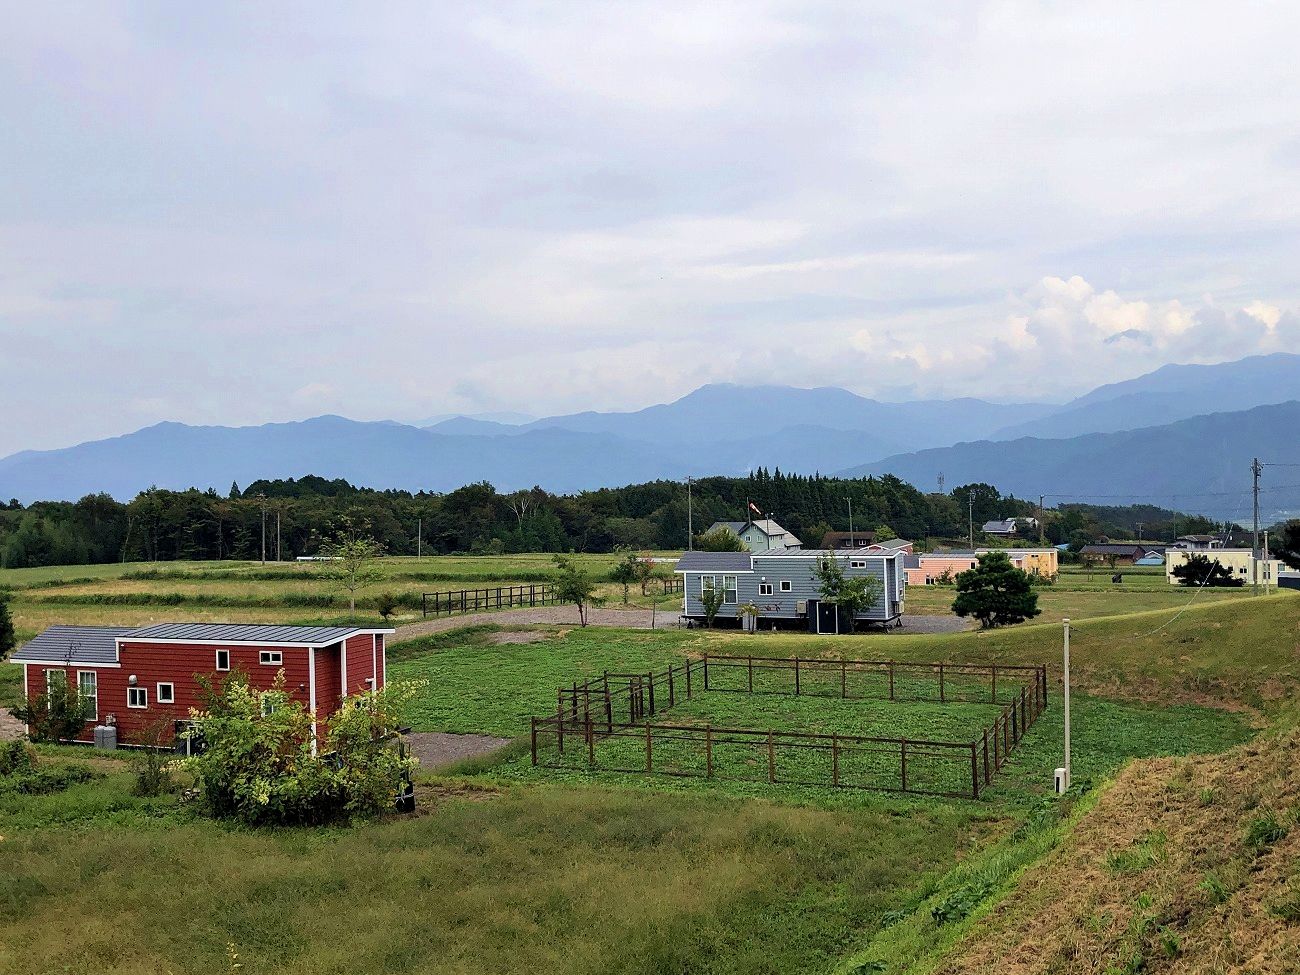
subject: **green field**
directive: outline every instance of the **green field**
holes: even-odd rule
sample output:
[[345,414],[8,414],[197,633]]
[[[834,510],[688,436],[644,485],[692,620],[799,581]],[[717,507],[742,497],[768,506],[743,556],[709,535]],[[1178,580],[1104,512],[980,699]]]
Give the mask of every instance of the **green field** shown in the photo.
[[[1198,598],[1139,579],[1129,588],[1093,592],[1072,574],[1042,594],[1045,608],[1073,615],[1075,796],[1060,800],[1049,791],[1062,748],[1059,700],[1060,625],[1050,620],[1004,630],[937,635],[874,634],[839,638],[692,630],[642,631],[478,625],[397,645],[390,655],[390,678],[428,681],[409,717],[417,731],[481,732],[521,741],[513,748],[421,782],[419,815],[344,829],[251,831],[211,823],[175,797],[135,799],[123,759],[47,748],[43,762],[93,765],[104,777],[47,797],[0,792],[0,972],[206,973],[231,970],[230,944],[244,973],[372,972],[795,973],[828,971],[850,957],[853,971],[922,972],[942,957],[969,916],[1006,894],[1018,873],[1060,844],[1121,767],[1134,758],[1223,751],[1270,722],[1292,720],[1300,677],[1300,596]],[[659,777],[597,769],[532,767],[524,742],[531,715],[554,710],[556,686],[605,671],[660,669],[706,653],[1049,664],[1050,707],[979,801],[900,796],[817,786]],[[717,694],[696,698],[664,713],[682,721],[743,722],[788,729],[958,734],[988,719],[986,706]],[[261,574],[254,566],[221,566],[219,577],[113,578],[58,586],[47,576],[5,577],[27,631],[35,619],[195,618],[197,606],[114,606],[34,602],[39,595],[169,591],[222,596],[303,591],[317,582],[295,565],[283,579],[229,578],[223,573]],[[436,572],[525,574],[526,562],[507,558],[437,560]],[[215,618],[327,619],[304,609],[208,606]],[[390,561],[393,585],[414,571],[411,560]]]

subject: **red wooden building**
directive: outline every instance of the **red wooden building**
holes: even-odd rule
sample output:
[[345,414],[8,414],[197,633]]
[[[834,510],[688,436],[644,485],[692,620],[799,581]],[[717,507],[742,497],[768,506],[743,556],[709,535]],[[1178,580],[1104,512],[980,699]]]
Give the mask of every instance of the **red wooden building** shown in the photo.
[[120,744],[148,743],[146,732],[176,720],[188,720],[191,707],[201,707],[198,676],[218,677],[233,670],[246,674],[253,689],[270,689],[281,671],[285,673],[285,690],[315,713],[318,731],[345,696],[385,686],[385,637],[394,630],[365,627],[320,627],[247,624],[205,624],[163,623],[140,628],[53,626],[20,648],[10,659],[24,666],[24,692],[30,697],[40,694],[53,681],[66,681],[88,703],[90,718],[77,740],[91,742],[96,724],[116,724]]

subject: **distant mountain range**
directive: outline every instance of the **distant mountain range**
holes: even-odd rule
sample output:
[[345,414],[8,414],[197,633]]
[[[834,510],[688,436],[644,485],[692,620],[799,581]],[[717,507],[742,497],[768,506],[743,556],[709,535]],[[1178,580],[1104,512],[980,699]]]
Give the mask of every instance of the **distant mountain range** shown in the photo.
[[[125,499],[150,486],[228,489],[231,482],[315,474],[380,488],[443,491],[484,479],[505,490],[535,486],[565,492],[664,478],[741,473],[760,466],[807,473],[840,471],[891,472],[931,491],[941,470],[949,487],[978,478],[1027,496],[1050,491],[1076,495],[1211,494],[1248,488],[1244,472],[1250,457],[1296,453],[1296,399],[1300,399],[1300,355],[1278,354],[1212,366],[1167,366],[1133,380],[1104,386],[1065,404],[997,403],[974,399],[879,402],[838,388],[708,385],[672,402],[630,412],[589,412],[535,419],[516,414],[434,417],[420,425],[355,421],[335,416],[238,428],[161,423],[126,435],[58,450],[24,451],[0,460],[0,499],[72,499],[101,490]],[[1204,498],[1181,505],[1211,514],[1229,512]],[[1277,509],[1300,508],[1300,500],[1277,497]]]

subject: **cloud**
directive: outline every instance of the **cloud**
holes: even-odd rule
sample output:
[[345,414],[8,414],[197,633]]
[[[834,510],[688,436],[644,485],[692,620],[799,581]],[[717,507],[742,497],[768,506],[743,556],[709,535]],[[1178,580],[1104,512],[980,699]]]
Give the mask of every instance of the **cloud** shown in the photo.
[[[1176,19],[1145,5],[917,5],[804,2],[481,4],[472,9],[402,0],[378,7],[162,6],[115,0],[93,6],[16,6],[0,36],[0,273],[1,454],[117,433],[144,422],[257,423],[331,410],[366,419],[510,408],[530,413],[642,407],[710,381],[840,384],[866,394],[1056,399],[1174,361],[1211,361],[1300,348],[1300,182],[1294,178],[1300,134],[1300,65],[1290,51],[1300,12],[1283,5],[1181,4]],[[149,389],[124,392],[124,377],[147,377]]]

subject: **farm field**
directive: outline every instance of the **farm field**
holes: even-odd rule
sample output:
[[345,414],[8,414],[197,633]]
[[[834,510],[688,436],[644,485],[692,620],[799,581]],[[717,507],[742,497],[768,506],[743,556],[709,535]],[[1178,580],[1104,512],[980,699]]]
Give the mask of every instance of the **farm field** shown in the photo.
[[[985,914],[1052,858],[1074,856],[1075,837],[1096,834],[1096,810],[1117,789],[1131,796],[1145,775],[1201,777],[1218,773],[1187,755],[1224,752],[1237,757],[1260,728],[1293,720],[1300,683],[1300,598],[1288,593],[1146,606],[1136,586],[1106,612],[1073,614],[1075,795],[1061,801],[1050,794],[1050,775],[1061,754],[1059,691],[1060,625],[1047,621],[996,631],[932,635],[875,634],[827,639],[791,633],[499,626],[481,623],[392,647],[389,677],[428,681],[409,717],[416,731],[480,732],[519,740],[504,752],[422,779],[419,815],[346,829],[247,831],[212,824],[173,798],[133,798],[128,762],[64,749],[46,750],[46,761],[93,765],[104,776],[55,796],[0,796],[0,971],[206,972],[231,970],[230,944],[244,972],[825,972],[925,972],[964,956]],[[828,788],[532,767],[524,741],[530,716],[554,711],[556,686],[605,671],[659,669],[706,654],[1048,664],[1049,708],[979,801],[900,796]],[[741,720],[796,730],[848,723],[920,734],[924,727],[979,725],[988,712],[974,704],[937,710],[929,704],[719,695],[670,712],[688,720]],[[343,940],[321,936],[320,917],[347,918],[367,935]],[[191,606],[109,608],[192,618]],[[1004,938],[1028,915],[1011,902]],[[1125,850],[1142,838],[1125,824],[1118,834]],[[1048,597],[1101,596],[1060,587]]]

